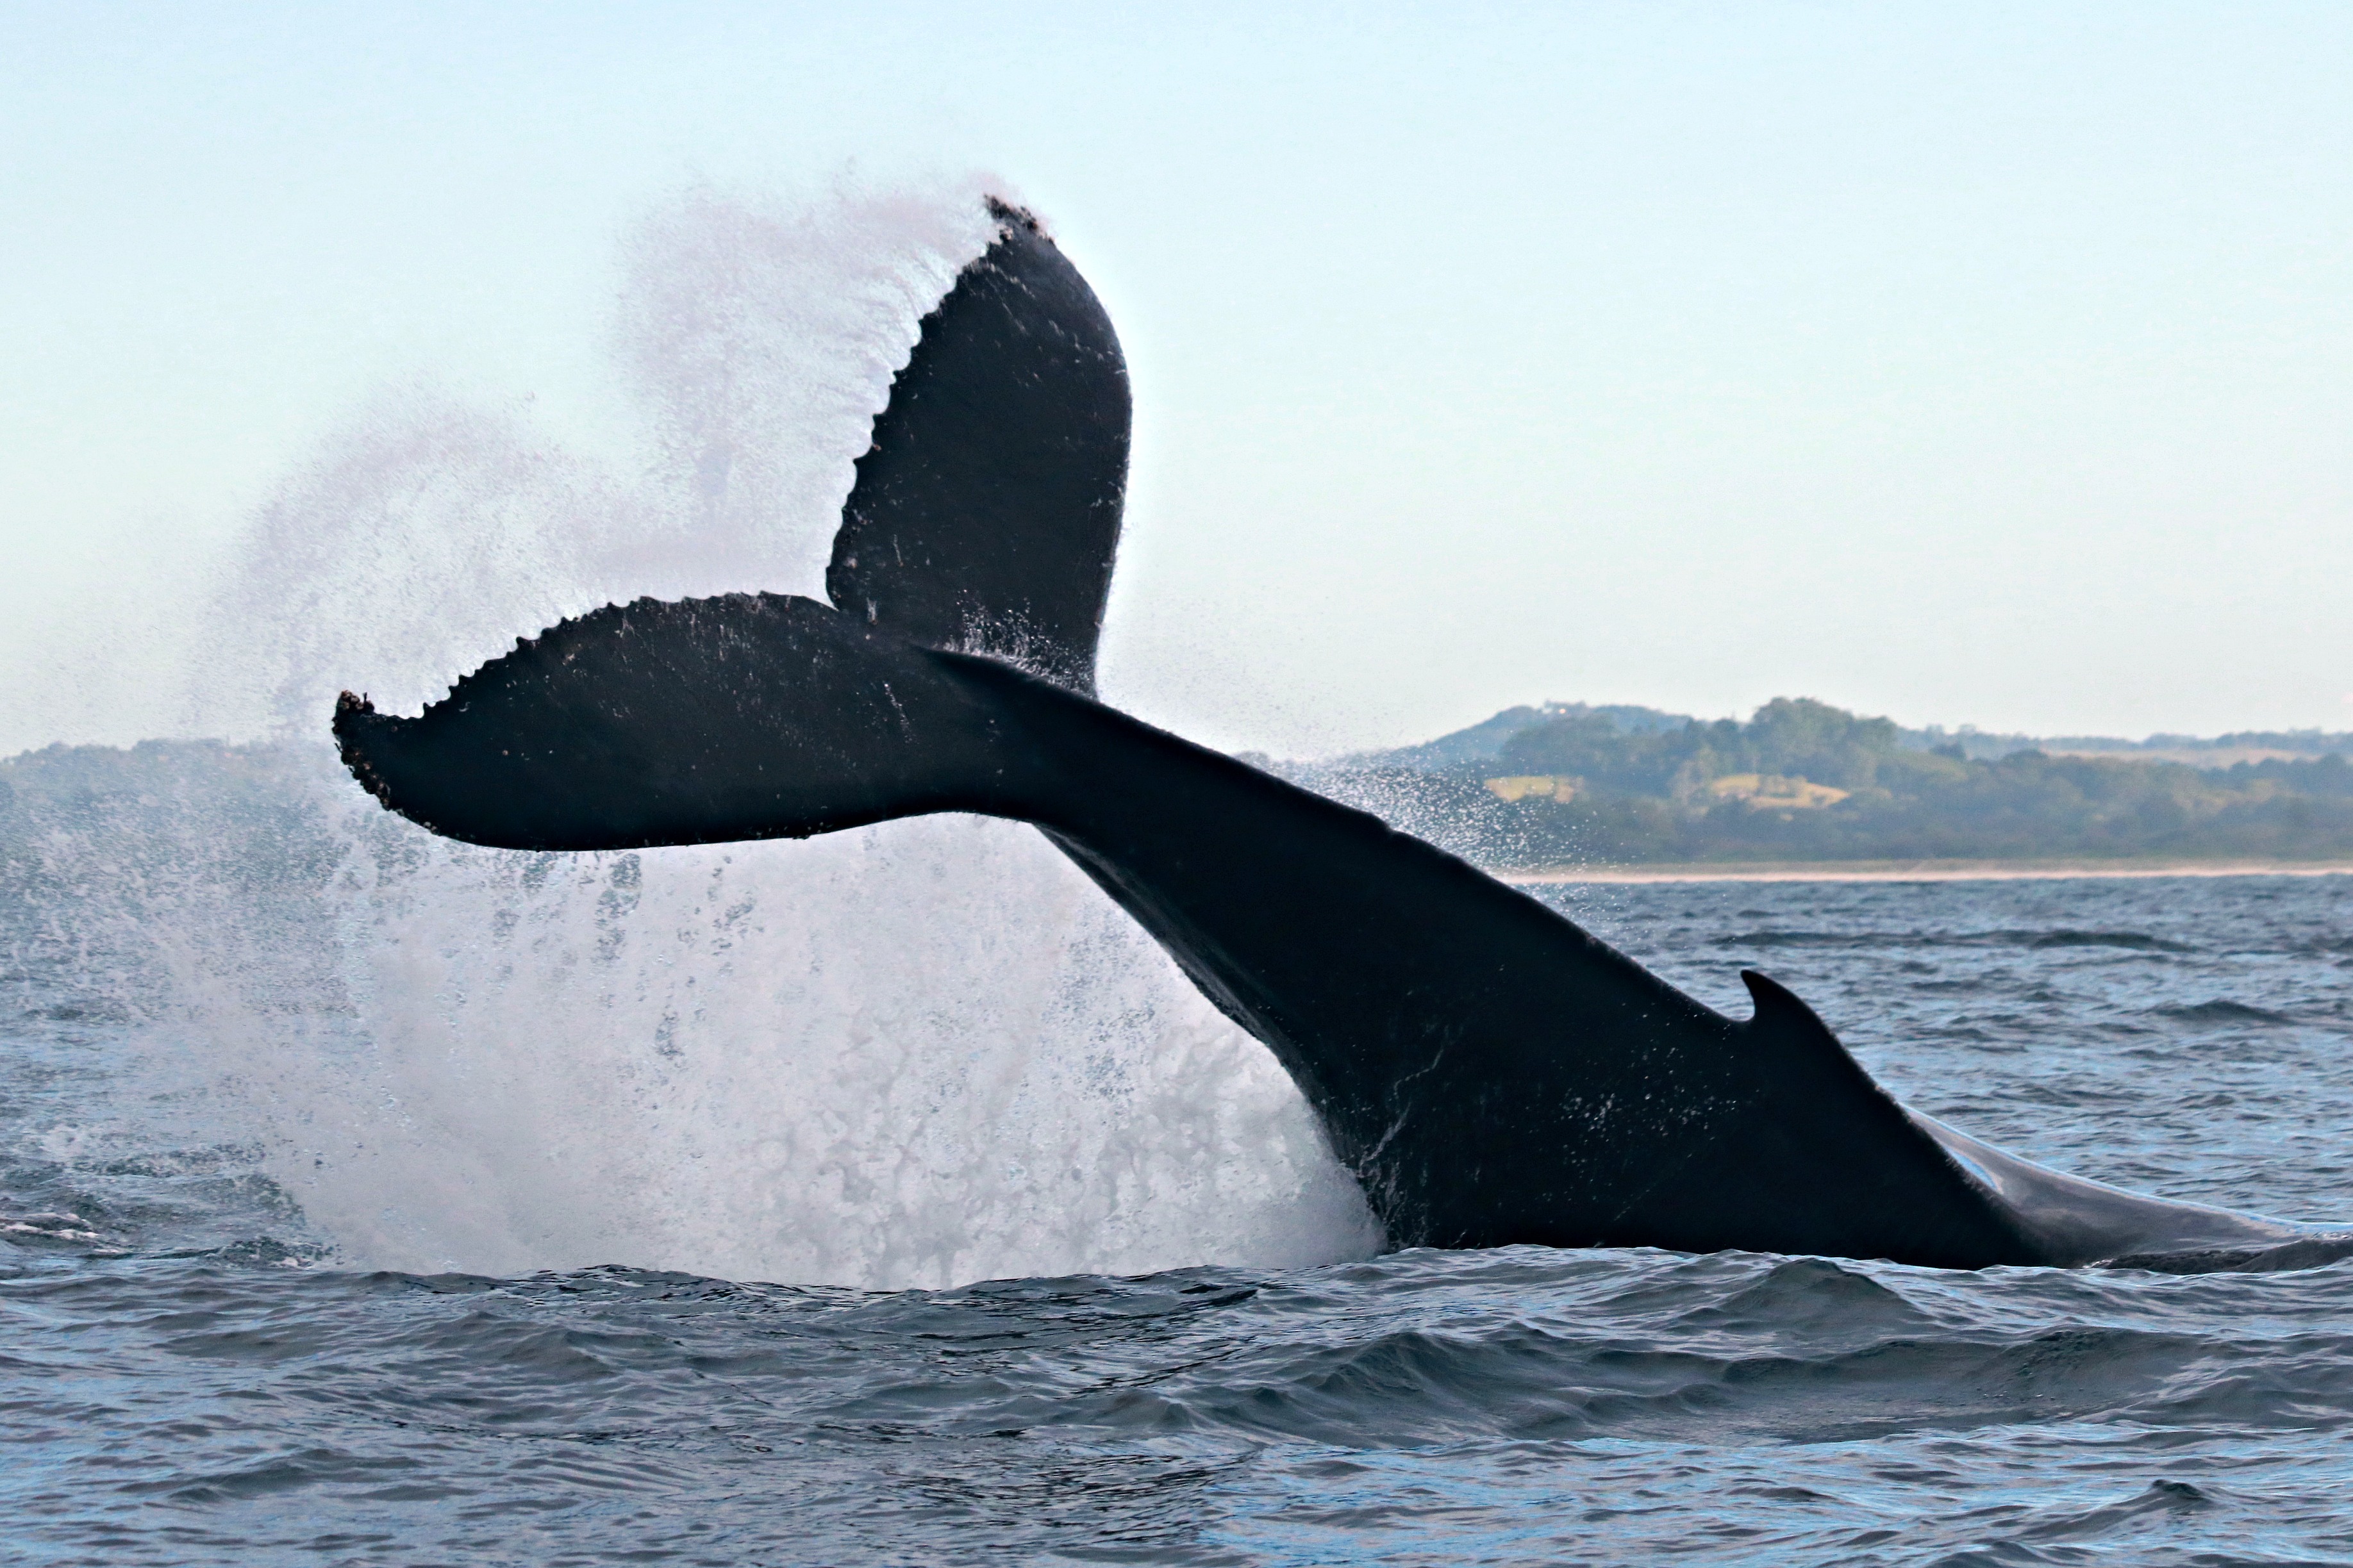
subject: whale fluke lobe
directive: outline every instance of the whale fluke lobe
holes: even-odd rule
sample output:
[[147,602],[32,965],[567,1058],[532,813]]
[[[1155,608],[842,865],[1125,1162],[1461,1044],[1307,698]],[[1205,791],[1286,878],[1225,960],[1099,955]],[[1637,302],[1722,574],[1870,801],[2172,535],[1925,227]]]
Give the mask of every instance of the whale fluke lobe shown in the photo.
[[830,600],[848,614],[922,647],[978,648],[1008,656],[1071,689],[1092,692],[1096,647],[1120,532],[1130,437],[1130,397],[1125,363],[1109,318],[1085,281],[1028,212],[991,201],[999,236],[923,322],[921,337],[874,426],[872,447],[860,459],[825,582]]
[[827,578],[831,605],[771,594],[610,606],[566,622],[473,672],[416,720],[386,716],[346,692],[332,723],[349,769],[385,805],[443,835],[501,849],[586,850],[807,836],[930,812],[972,811],[1031,822],[1158,941],[1209,1000],[1269,1047],[1293,1079],[1397,1246],[1604,1245],[1814,1253],[1956,1268],[2263,1253],[2315,1233],[2243,1215],[2136,1196],[2036,1166],[1906,1110],[1879,1086],[1807,1005],[1765,975],[1744,973],[1754,1016],[1736,1022],[1683,994],[1541,902],[1385,824],[1122,714],[1092,699],[1095,647],[1118,535],[1130,420],[1127,379],[1108,320],[1084,282],[1027,214],[995,205],[999,237],[930,316],[857,471]]
[[448,696],[414,721],[384,715],[346,691],[332,723],[346,766],[386,806],[438,833],[484,847],[542,850],[596,850],[812,835],[929,811],[1019,811],[992,731],[997,720],[942,677],[930,655],[807,598],[739,595],[672,603],[646,599],[572,619],[460,679]]

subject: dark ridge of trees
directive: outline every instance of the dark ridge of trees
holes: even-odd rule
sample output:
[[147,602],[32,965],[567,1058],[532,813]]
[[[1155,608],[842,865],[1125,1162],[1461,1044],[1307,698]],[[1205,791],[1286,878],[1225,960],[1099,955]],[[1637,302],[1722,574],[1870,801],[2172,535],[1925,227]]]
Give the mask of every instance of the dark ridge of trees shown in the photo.
[[[1810,699],[1778,699],[1760,709],[1749,722],[1693,721],[1679,730],[1628,734],[1599,714],[1559,719],[1519,732],[1503,745],[1501,773],[1566,775],[1584,778],[1590,786],[1680,799],[1715,778],[1745,772],[1795,776],[1841,788],[1871,788],[1884,767],[1901,771],[1926,753],[1901,752],[1898,729],[1890,719],[1863,719]],[[1945,771],[1947,758],[1925,765],[1931,774]]]
[[2219,773],[2234,785],[2242,786],[2260,781],[2273,782],[2295,793],[2308,795],[2336,797],[2353,796],[2353,762],[2342,754],[2328,754],[2310,759],[2270,759],[2258,763],[2241,763]]

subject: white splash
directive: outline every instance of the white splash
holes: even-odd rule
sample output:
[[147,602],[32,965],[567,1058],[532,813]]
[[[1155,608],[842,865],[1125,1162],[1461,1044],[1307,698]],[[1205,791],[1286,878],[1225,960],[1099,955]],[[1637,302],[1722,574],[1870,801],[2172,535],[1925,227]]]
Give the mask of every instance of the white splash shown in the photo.
[[1378,1232],[1290,1081],[1082,876],[1026,826],[950,817],[895,824],[815,842],[578,857],[508,855],[445,843],[375,810],[321,743],[334,693],[346,686],[410,712],[517,637],[610,600],[760,588],[813,593],[851,468],[923,315],[988,237],[976,190],[837,197],[799,210],[694,195],[649,220],[631,240],[616,346],[647,416],[645,452],[605,458],[563,450],[521,418],[415,394],[366,408],[262,507],[191,700],[216,732],[277,733],[266,783],[275,826],[189,819],[181,876],[142,882],[146,941],[175,979],[164,1037],[205,1069],[217,1100],[259,1136],[269,1169],[349,1265],[502,1272],[616,1262],[745,1278],[895,1287],[1075,1271],[1138,1272],[1203,1261],[1294,1264],[1366,1254]]

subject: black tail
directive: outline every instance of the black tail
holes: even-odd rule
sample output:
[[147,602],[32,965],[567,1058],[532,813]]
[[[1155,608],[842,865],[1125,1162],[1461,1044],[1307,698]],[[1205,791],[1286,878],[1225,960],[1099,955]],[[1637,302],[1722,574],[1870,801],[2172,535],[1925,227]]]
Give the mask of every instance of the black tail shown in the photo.
[[1092,692],[1097,642],[1121,526],[1130,424],[1127,374],[1112,323],[1082,278],[1028,213],[991,201],[998,235],[929,316],[858,466],[826,580],[835,607],[769,595],[609,607],[563,624],[470,675],[415,721],[382,715],[346,692],[333,719],[344,762],[384,805],[447,836],[493,847],[575,850],[806,835],[943,809],[1026,815],[1009,783],[1018,763],[993,742],[1000,725],[923,649],[985,651],[1076,691]]

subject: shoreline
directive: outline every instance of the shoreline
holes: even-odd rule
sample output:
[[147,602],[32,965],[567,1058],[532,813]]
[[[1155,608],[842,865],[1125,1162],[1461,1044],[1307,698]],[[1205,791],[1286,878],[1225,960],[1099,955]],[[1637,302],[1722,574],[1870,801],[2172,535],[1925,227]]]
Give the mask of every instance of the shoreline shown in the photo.
[[2263,876],[2307,877],[2353,875],[2353,862],[2232,861],[2071,861],[1931,859],[1915,861],[1666,863],[1618,867],[1559,867],[1490,871],[1497,879],[1514,885],[1572,884],[1640,884],[1682,882],[1912,882],[2211,878]]

